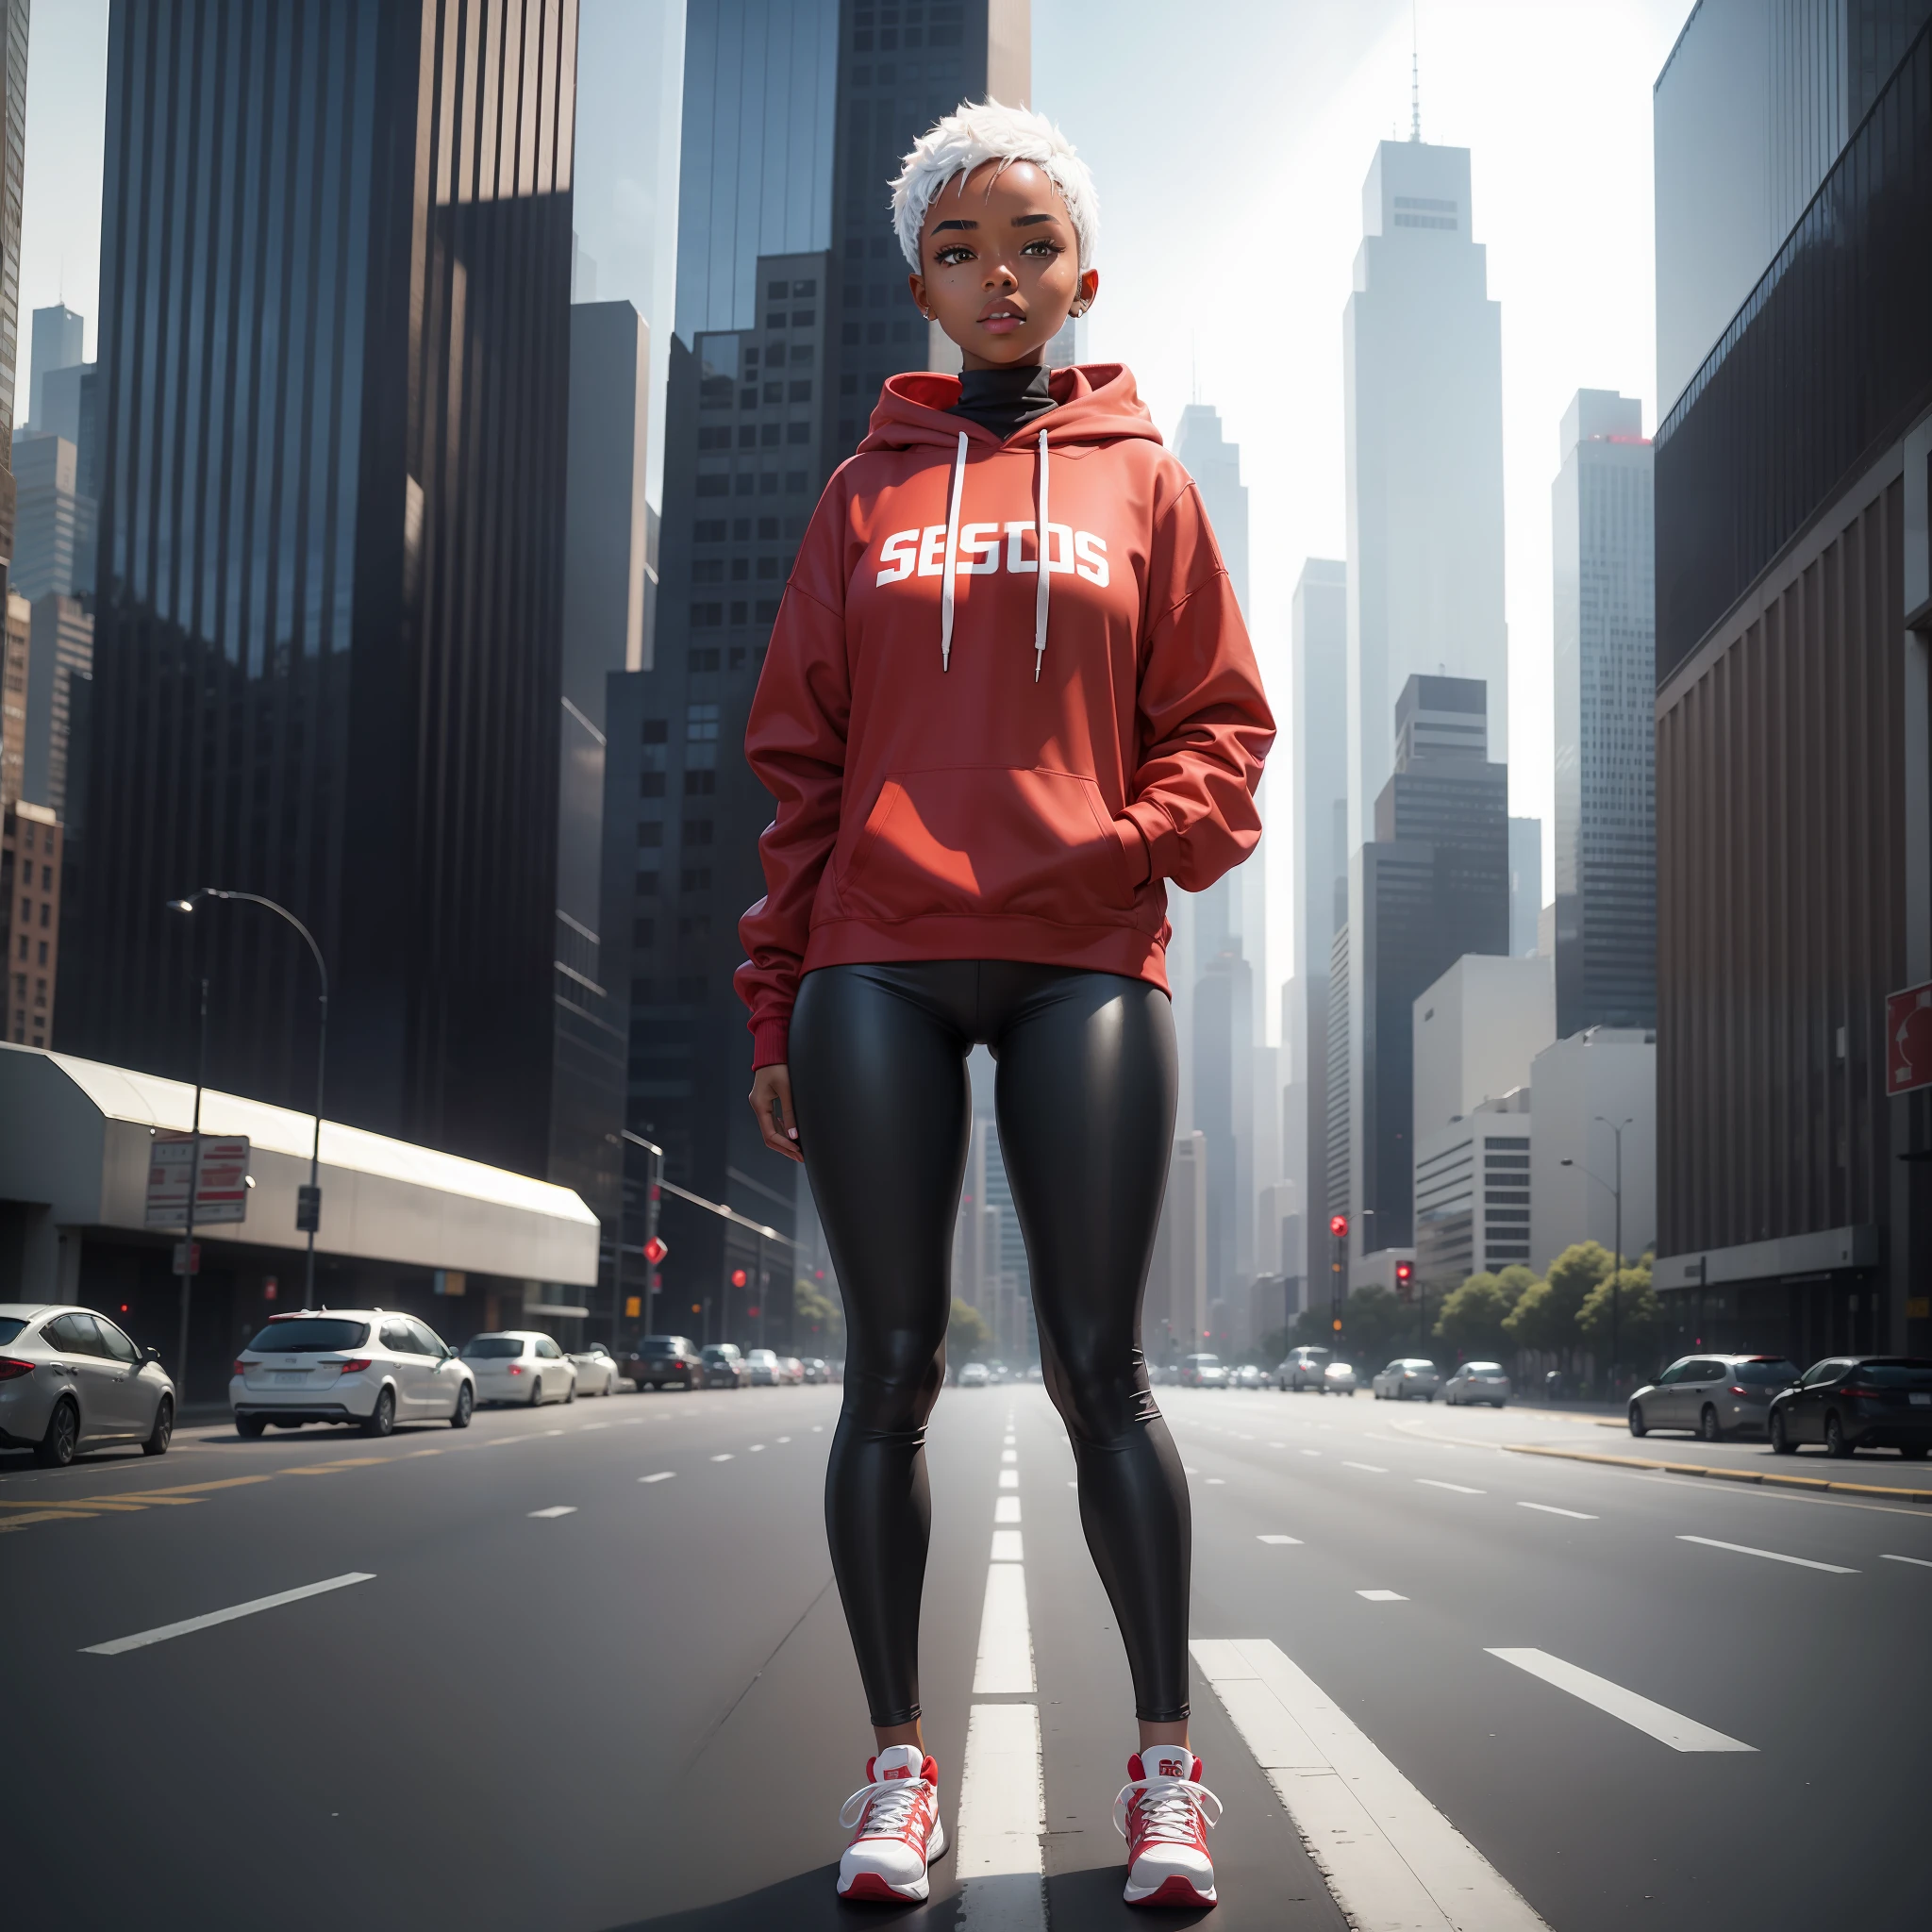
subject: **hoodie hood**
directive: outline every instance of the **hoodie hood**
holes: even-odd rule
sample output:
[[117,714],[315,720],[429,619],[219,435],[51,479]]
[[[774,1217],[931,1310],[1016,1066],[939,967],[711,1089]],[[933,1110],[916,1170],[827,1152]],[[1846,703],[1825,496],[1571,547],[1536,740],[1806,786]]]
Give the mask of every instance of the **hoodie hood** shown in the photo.
[[[1041,427],[1047,429],[1056,449],[1133,438],[1160,444],[1161,437],[1139,394],[1130,370],[1121,364],[1090,364],[1054,370],[1048,384],[1057,408],[1025,425],[1008,441],[1016,443],[1035,441]],[[885,384],[858,453],[940,444],[951,452],[962,431],[974,442],[997,449],[1004,444],[992,431],[951,413],[959,399],[960,382],[957,375],[908,371],[890,377]]]
[[[960,378],[950,374],[906,372],[888,378],[858,453],[944,447],[954,457],[941,566],[941,654],[942,670],[949,670],[956,616],[956,571],[959,527],[965,504],[969,452],[975,442],[990,450],[1030,446],[1037,458],[1034,497],[1036,556],[1046,555],[1051,489],[1049,453],[1055,446],[1064,453],[1134,438],[1160,444],[1159,435],[1124,365],[1074,365],[1052,373],[1048,387],[1056,407],[1002,440],[991,429],[952,412],[960,395]],[[1049,637],[1052,572],[1041,569],[1037,577],[1034,621],[1034,681],[1039,681]]]

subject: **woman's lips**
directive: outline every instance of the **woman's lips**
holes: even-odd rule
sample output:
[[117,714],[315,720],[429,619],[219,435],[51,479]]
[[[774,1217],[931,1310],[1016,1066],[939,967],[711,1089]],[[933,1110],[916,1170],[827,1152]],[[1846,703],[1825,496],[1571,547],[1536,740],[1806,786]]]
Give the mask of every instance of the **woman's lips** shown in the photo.
[[997,308],[979,318],[980,325],[995,333],[1009,333],[1025,325],[1025,317],[1019,312],[1006,308]]

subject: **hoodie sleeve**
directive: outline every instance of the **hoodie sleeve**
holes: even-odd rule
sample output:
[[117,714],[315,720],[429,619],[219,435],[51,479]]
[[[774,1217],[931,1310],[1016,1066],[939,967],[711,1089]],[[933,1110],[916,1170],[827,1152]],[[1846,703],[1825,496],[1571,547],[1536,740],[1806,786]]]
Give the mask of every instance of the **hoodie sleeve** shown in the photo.
[[808,585],[838,596],[839,522],[821,505],[781,604],[747,723],[746,755],[753,771],[775,801],[775,814],[758,841],[767,892],[742,914],[738,930],[747,957],[733,977],[736,990],[749,1009],[755,1069],[787,1059],[790,1018],[798,987],[818,883],[838,836],[850,708],[850,691],[843,613]]
[[1146,876],[1171,879],[1190,892],[1204,890],[1246,857],[1259,841],[1261,824],[1253,795],[1275,731],[1246,626],[1197,492],[1189,482],[1157,518],[1147,587],[1148,634],[1143,649],[1138,698],[1140,758],[1129,785],[1125,813],[1146,848]]

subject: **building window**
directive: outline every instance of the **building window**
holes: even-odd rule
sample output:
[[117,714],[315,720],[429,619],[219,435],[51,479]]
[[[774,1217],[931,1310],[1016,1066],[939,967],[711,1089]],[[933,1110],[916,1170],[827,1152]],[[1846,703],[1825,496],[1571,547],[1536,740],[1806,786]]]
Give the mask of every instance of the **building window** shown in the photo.
[[744,425],[738,428],[738,447],[746,450],[756,447],[758,439],[756,425]]
[[808,444],[810,441],[810,423],[803,421],[791,423],[786,425],[786,441],[792,446]]
[[633,945],[639,947],[648,947],[655,942],[655,921],[650,918],[635,918],[633,924]]
[[634,880],[634,894],[640,898],[656,898],[659,892],[660,874],[655,871],[636,873]]
[[637,842],[640,847],[655,848],[662,846],[664,827],[662,821],[651,820],[639,823],[637,833]]
[[708,820],[694,819],[684,821],[682,841],[685,847],[705,847],[713,844],[714,823]]
[[794,328],[808,327],[815,325],[815,308],[793,309],[791,318],[791,325]]
[[715,771],[708,769],[694,769],[684,772],[683,791],[685,796],[709,795],[715,793]]
[[729,425],[707,425],[700,427],[698,445],[700,451],[728,449],[731,443],[731,431]]
[[686,708],[686,742],[715,742],[718,738],[719,706],[714,702],[691,704]]
[[750,572],[750,560],[742,556],[731,558],[730,579],[734,582],[742,582],[748,579]]
[[681,889],[685,893],[709,890],[712,882],[711,869],[708,866],[683,867],[681,874]]
[[691,579],[694,584],[711,584],[724,582],[724,560],[719,558],[693,561],[691,569]]
[[707,378],[701,383],[700,397],[700,408],[729,408],[733,384],[731,377],[727,376]]
[[718,646],[691,648],[688,653],[688,670],[694,673],[714,672],[719,669],[720,656]]
[[776,447],[780,441],[781,425],[774,422],[761,425],[760,441],[764,447]]
[[748,496],[754,493],[755,486],[755,478],[751,474],[738,475],[735,481],[735,494],[739,496]]
[[723,605],[716,602],[692,602],[690,608],[690,622],[692,628],[719,626],[723,622]]
[[723,519],[696,521],[693,529],[693,541],[700,543],[713,543],[725,541],[726,526]]
[[747,620],[747,605],[743,600],[733,601],[731,608],[731,625],[738,625],[744,624]]
[[722,475],[701,475],[696,478],[696,495],[700,497],[712,497],[729,494],[729,478]]
[[768,556],[758,558],[757,575],[760,580],[781,579],[785,573],[785,558],[775,556]]

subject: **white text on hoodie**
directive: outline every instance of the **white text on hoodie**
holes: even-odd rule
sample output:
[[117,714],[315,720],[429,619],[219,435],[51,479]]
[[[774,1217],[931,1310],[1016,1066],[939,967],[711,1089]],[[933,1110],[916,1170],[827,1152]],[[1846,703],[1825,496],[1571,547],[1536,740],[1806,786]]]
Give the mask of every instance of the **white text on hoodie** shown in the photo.
[[[1002,569],[1002,533],[1005,537],[1004,568],[1010,574],[1033,574],[1039,569],[1034,553],[1035,523],[1031,520],[961,525],[957,537],[955,575],[990,575]],[[886,567],[876,575],[879,587],[917,575],[942,576],[946,525],[941,524],[893,532],[880,545],[879,559]],[[1075,574],[1104,589],[1109,580],[1106,541],[1094,533],[1050,522],[1048,525],[1048,574]]]

